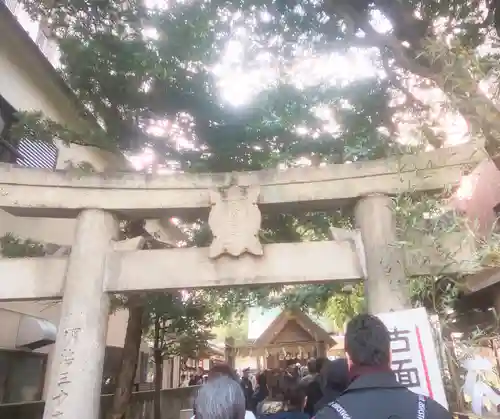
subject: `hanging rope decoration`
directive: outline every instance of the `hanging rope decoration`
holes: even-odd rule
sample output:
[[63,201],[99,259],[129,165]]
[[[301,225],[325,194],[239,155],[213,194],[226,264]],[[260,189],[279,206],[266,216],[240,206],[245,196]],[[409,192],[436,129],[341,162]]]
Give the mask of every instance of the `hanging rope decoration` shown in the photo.
[[[311,354],[314,353],[315,343],[298,346],[293,344],[287,344],[278,346],[258,347],[252,347],[252,346],[236,348],[231,352],[238,356],[243,357],[260,356],[265,356],[266,358],[273,357],[277,357],[281,360],[290,359],[306,359],[310,358]],[[289,358],[287,358],[287,354],[289,354]]]

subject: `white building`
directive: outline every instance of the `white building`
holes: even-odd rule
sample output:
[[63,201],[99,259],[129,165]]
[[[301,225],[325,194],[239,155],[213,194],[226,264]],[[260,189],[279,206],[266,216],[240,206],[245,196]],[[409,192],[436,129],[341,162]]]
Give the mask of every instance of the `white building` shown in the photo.
[[[121,155],[91,147],[73,145],[69,147],[56,142],[52,144],[8,143],[8,134],[14,111],[40,111],[51,119],[70,127],[77,127],[89,122],[80,117],[83,109],[74,95],[60,77],[48,59],[54,59],[57,50],[44,35],[43,31],[29,35],[23,28],[12,12],[19,13],[19,7],[15,1],[8,0],[4,3],[0,0],[0,161],[18,164],[29,167],[42,167],[53,170],[67,167],[69,161],[74,164],[88,162],[98,171],[125,169],[127,160]],[[46,371],[52,360],[52,350],[60,314],[60,303],[43,301],[45,302],[5,302],[0,304],[0,404],[43,399],[47,388]],[[75,221],[71,219],[44,219],[15,217],[0,210],[0,237],[8,233],[25,239],[62,245],[72,245]],[[120,349],[123,345],[128,315],[127,311],[119,311],[109,317],[105,371],[110,376],[119,365]],[[140,363],[144,372],[148,359],[142,355]],[[142,351],[148,352],[147,344],[143,344]],[[43,47],[46,55],[41,52],[39,46]]]

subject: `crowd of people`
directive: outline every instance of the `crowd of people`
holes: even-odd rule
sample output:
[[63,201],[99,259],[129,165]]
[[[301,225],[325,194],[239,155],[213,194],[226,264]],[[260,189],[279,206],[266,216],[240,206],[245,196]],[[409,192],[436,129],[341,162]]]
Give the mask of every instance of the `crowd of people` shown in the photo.
[[196,373],[190,375],[182,374],[180,378],[180,383],[179,387],[196,386],[204,384],[207,380],[207,376],[204,374],[204,370],[202,368],[198,368],[196,372]]
[[299,367],[294,366],[286,370],[267,370],[257,374],[255,387],[250,379],[248,370],[244,371],[241,379],[231,367],[225,364],[218,364],[209,371],[207,379],[200,389],[195,399],[193,419],[396,419],[451,419],[452,415],[438,403],[427,397],[418,395],[397,382],[391,367],[390,335],[385,325],[377,317],[365,314],[354,317],[348,324],[345,337],[346,358],[337,359],[332,361],[327,359],[311,359],[308,363],[306,376],[302,374]]

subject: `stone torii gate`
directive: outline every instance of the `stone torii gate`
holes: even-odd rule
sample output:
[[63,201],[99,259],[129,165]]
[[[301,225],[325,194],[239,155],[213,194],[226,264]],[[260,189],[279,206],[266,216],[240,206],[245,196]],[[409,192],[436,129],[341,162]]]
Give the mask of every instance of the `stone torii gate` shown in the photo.
[[[419,249],[404,249],[393,245],[397,238],[390,196],[407,191],[438,190],[448,185],[457,185],[461,177],[487,156],[481,147],[467,145],[383,160],[312,168],[221,174],[180,175],[157,177],[136,173],[79,175],[69,172],[54,172],[0,165],[0,207],[16,216],[69,218],[77,217],[74,244],[70,256],[0,260],[0,301],[52,299],[62,298],[62,310],[44,415],[44,419],[98,418],[100,392],[110,293],[267,284],[283,284],[365,280],[369,310],[375,312],[405,308],[408,302],[404,284],[407,276],[441,272],[470,272],[473,247],[463,241],[462,235],[450,235],[441,245],[454,251],[454,261],[446,260],[436,250],[433,241]],[[126,250],[116,241],[119,219],[160,218],[187,214],[207,217],[215,239],[209,248],[181,248],[158,250]],[[334,208],[354,202],[357,230],[332,229],[332,241],[316,242],[261,244],[258,238],[261,211],[308,211]]]

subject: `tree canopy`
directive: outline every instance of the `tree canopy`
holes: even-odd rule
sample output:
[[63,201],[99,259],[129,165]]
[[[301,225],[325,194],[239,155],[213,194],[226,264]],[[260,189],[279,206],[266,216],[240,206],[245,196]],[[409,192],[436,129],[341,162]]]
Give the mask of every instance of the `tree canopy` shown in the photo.
[[[439,119],[442,115],[433,103],[438,98],[446,113],[459,113],[468,123],[472,133],[481,134],[495,144],[496,109],[486,93],[477,87],[483,78],[494,78],[493,17],[496,10],[485,1],[411,1],[386,0],[345,2],[313,1],[300,2],[279,0],[260,2],[195,1],[155,3],[151,1],[105,2],[67,0],[55,3],[35,0],[23,0],[31,15],[47,18],[62,50],[63,75],[79,97],[104,125],[108,139],[115,141],[125,150],[140,150],[147,144],[155,148],[161,161],[192,170],[222,171],[260,168],[313,153],[319,160],[372,158],[389,153],[397,138],[410,136],[439,147],[447,135]],[[235,98],[249,89],[253,92],[243,106],[235,107],[224,101],[221,91],[225,86]],[[327,107],[335,124],[334,129],[325,129],[325,120],[315,110]],[[414,126],[411,133],[402,132],[402,125]],[[239,82],[229,82],[231,77],[239,78]],[[489,45],[487,53],[479,50]]]
[[150,297],[147,302],[147,315],[151,317],[147,323],[152,325],[149,335],[155,349],[161,351],[162,359],[178,355],[188,357],[197,358],[208,349],[208,341],[214,336],[209,332],[215,323],[214,312],[207,306],[207,301],[195,293],[184,294],[180,293],[158,293]]

